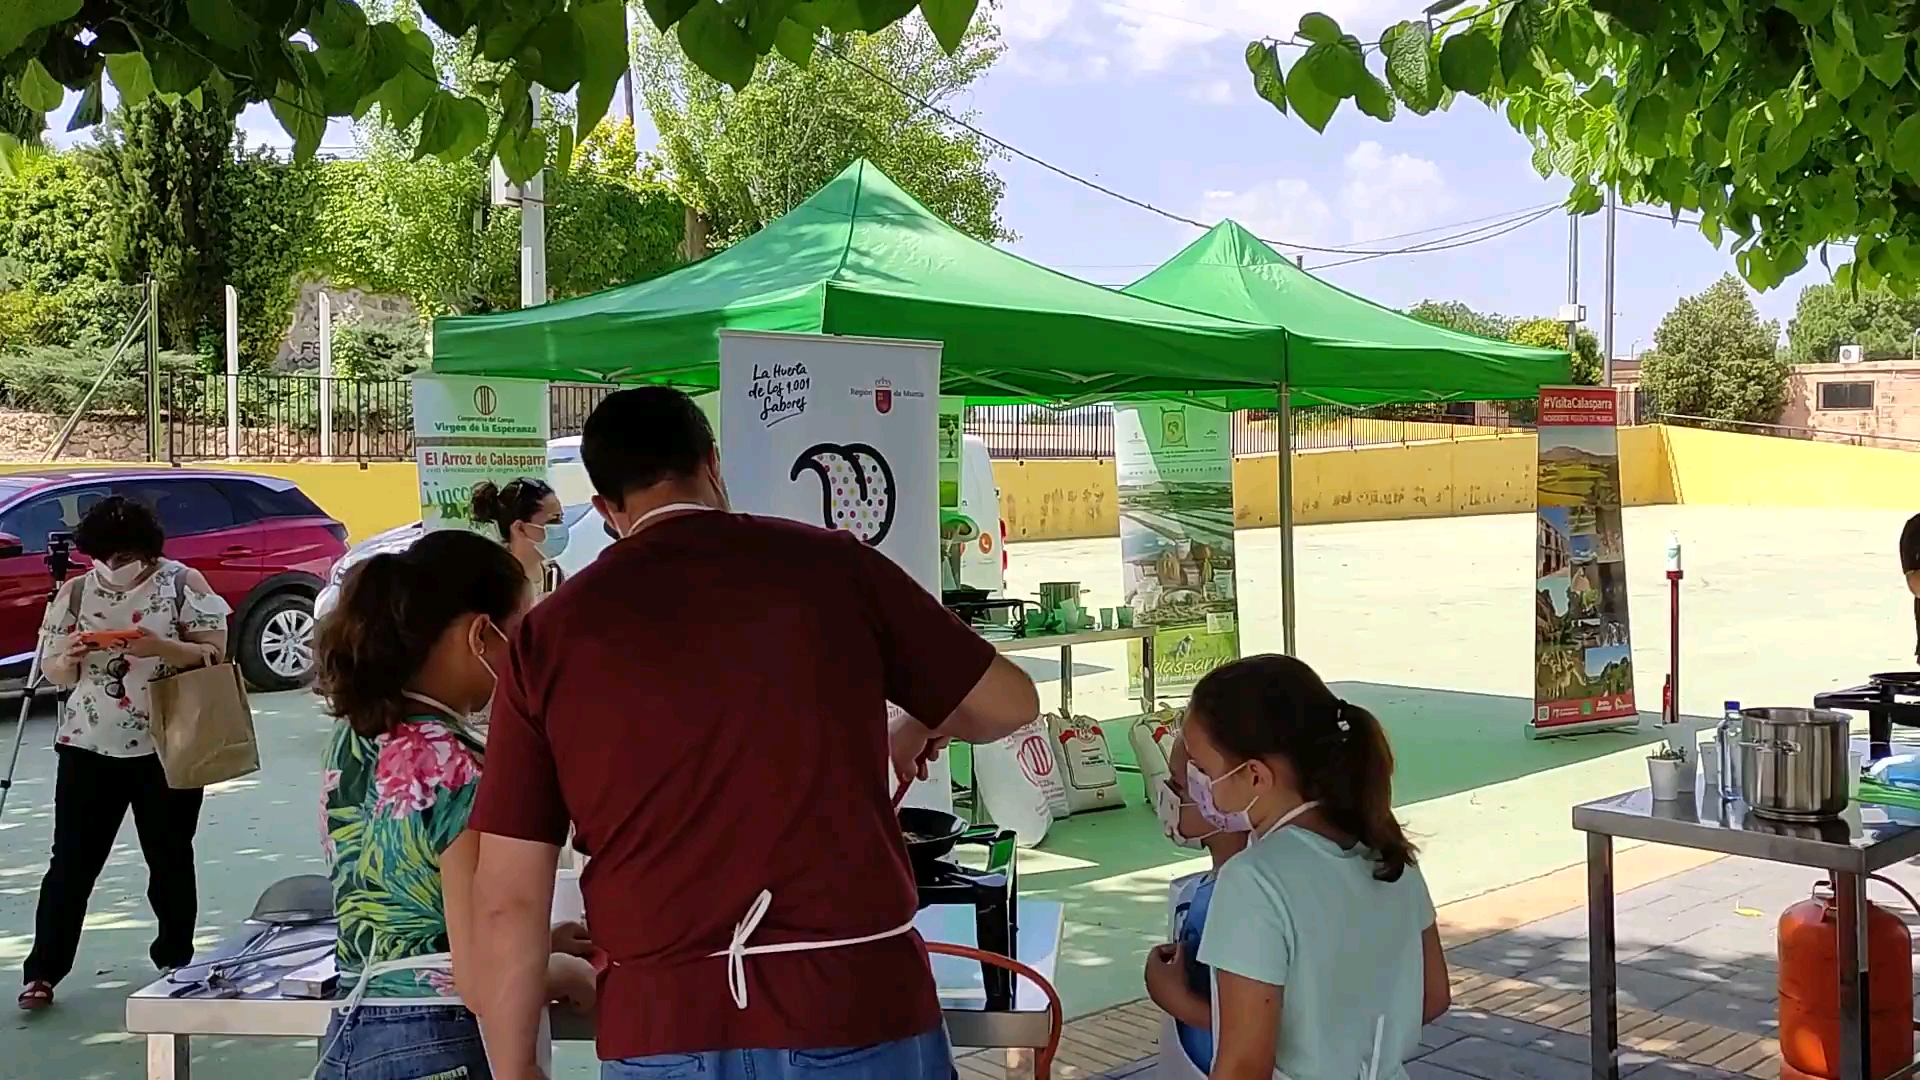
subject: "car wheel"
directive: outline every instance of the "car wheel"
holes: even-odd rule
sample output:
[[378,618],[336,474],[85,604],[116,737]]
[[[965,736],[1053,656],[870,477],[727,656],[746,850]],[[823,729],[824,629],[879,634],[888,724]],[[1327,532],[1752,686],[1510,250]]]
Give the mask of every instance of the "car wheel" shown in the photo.
[[250,685],[264,692],[294,689],[306,684],[314,677],[313,634],[315,624],[312,599],[287,591],[268,597],[253,607],[240,631],[234,655],[242,675]]

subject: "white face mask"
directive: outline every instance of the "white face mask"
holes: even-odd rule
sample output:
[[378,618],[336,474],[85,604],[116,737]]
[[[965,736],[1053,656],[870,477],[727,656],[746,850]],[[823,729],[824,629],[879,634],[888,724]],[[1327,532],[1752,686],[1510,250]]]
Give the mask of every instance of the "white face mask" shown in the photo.
[[1206,840],[1222,831],[1217,829],[1199,837],[1189,837],[1180,830],[1180,819],[1182,807],[1193,804],[1183,802],[1178,794],[1169,784],[1162,782],[1152,789],[1154,809],[1164,835],[1177,846],[1189,849],[1202,849]]
[[146,563],[136,560],[112,568],[103,562],[95,561],[92,572],[102,585],[117,591],[123,591],[137,582],[146,568]]

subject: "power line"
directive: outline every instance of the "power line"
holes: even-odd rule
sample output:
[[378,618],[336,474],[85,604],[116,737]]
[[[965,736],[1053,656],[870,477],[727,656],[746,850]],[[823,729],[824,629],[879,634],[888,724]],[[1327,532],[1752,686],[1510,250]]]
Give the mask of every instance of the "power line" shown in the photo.
[[[1162,208],[1079,175],[1002,140],[905,88],[842,52],[830,41],[824,41],[818,47],[907,100],[984,140],[1007,153],[1047,170],[1063,178],[1116,200],[1173,221],[1203,230],[1210,230],[1213,225]],[[1322,246],[1293,241],[1255,237],[1272,246],[1325,254],[1376,257],[1414,253],[1424,249],[1425,244],[1405,249],[1373,250],[1363,248]]]
[[1479,234],[1466,239],[1446,238],[1399,251],[1374,253],[1316,266],[1310,269],[1324,270],[1392,255],[1419,254],[1449,250],[1472,245],[1504,236],[1544,218],[1558,209],[1557,204],[1470,232]]
[[[1625,206],[1617,207],[1622,212],[1675,225],[1684,225],[1696,227],[1701,223],[1699,218],[1676,217],[1669,213],[1661,213]],[[1831,240],[1824,243],[1837,247],[1855,247],[1854,241],[1845,240]]]

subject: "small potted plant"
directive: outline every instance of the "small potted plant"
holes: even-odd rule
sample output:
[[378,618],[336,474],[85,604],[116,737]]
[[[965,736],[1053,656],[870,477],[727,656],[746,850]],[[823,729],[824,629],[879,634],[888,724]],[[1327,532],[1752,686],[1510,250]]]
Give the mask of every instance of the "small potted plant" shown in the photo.
[[1652,796],[1655,801],[1674,801],[1681,794],[1682,772],[1688,763],[1679,750],[1663,742],[1648,755],[1647,763]]

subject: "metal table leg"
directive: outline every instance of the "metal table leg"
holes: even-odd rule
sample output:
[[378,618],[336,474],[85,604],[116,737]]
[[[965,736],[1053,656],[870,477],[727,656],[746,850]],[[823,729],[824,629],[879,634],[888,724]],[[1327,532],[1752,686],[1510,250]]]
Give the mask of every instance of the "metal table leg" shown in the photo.
[[1840,1080],[1867,1080],[1870,1057],[1869,1020],[1868,932],[1866,878],[1861,875],[1835,873],[1833,877],[1838,913],[1838,945],[1840,1036]]
[[1072,706],[1073,682],[1073,668],[1072,647],[1068,645],[1061,645],[1060,650],[1061,673],[1060,680],[1060,701],[1062,718],[1070,720],[1074,716]]
[[1143,714],[1150,714],[1156,709],[1155,666],[1155,649],[1154,634],[1150,632],[1141,641],[1141,668],[1142,710]]
[[1877,761],[1891,755],[1892,714],[1886,711],[1869,709],[1869,725],[1870,741],[1869,760]]
[[1617,1013],[1617,986],[1612,837],[1590,832],[1587,837],[1590,991],[1590,1060],[1593,1080],[1619,1080]]
[[147,1080],[190,1080],[190,1035],[150,1034],[147,1038]]

